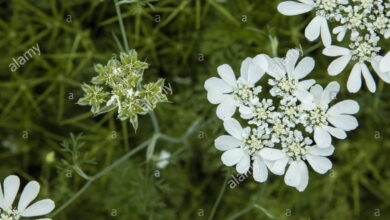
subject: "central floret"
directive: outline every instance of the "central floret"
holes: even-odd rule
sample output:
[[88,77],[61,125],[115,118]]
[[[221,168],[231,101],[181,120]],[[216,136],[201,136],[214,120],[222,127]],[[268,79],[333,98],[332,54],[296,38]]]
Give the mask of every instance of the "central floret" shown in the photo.
[[286,155],[291,159],[294,161],[301,161],[306,159],[306,157],[305,157],[307,153],[307,147],[305,143],[303,142],[293,142],[286,150]]
[[237,89],[233,92],[234,98],[240,103],[245,104],[243,103],[248,103],[253,99],[257,96],[256,95],[254,91],[254,87],[242,83],[238,83],[237,85]]
[[326,110],[322,109],[322,108],[317,107],[315,108],[309,112],[308,120],[309,120],[311,125],[316,126],[321,126],[326,125],[328,124],[327,119],[327,117]]
[[1,210],[0,219],[1,220],[19,220],[20,218],[20,213],[15,209],[6,210],[2,210],[0,209]]

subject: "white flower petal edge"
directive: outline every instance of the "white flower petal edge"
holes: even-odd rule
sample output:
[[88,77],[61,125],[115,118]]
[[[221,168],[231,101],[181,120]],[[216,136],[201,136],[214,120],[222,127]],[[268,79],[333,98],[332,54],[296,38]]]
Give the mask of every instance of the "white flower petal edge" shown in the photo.
[[[20,183],[19,176],[11,175],[6,177],[3,184],[0,187],[0,202],[1,214],[3,218],[18,219],[21,217],[31,217],[42,216],[47,214],[54,210],[55,206],[54,202],[52,200],[48,199],[41,200],[32,204],[31,204],[33,200],[37,197],[40,189],[39,183],[35,181],[30,181],[24,188],[22,193],[18,204],[17,209],[13,208],[13,204],[16,196],[19,189]],[[2,187],[5,190],[3,195]]]

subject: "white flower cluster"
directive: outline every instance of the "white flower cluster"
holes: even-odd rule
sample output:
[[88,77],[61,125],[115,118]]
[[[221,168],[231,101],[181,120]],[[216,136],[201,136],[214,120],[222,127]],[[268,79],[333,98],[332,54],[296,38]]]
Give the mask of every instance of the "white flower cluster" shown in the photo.
[[[345,100],[330,107],[330,103],[335,97],[341,88],[337,82],[332,82],[324,89],[312,79],[303,79],[314,69],[315,63],[311,57],[305,57],[299,62],[300,53],[296,48],[288,51],[286,58],[271,58],[263,54],[258,55],[253,58],[246,58],[241,65],[241,76],[237,79],[231,67],[225,64],[218,67],[218,73],[220,77],[212,77],[205,82],[208,100],[213,104],[218,104],[217,111],[217,116],[224,121],[224,127],[229,135],[222,135],[215,140],[215,145],[218,150],[224,151],[221,158],[223,163],[227,166],[236,166],[237,172],[243,174],[248,172],[252,166],[254,181],[262,182],[266,181],[268,176],[268,170],[277,175],[285,175],[284,180],[287,185],[295,187],[300,191],[304,190],[308,183],[308,170],[306,162],[318,173],[323,174],[332,168],[332,162],[326,157],[333,154],[332,137],[343,139],[347,137],[346,132],[357,128],[358,123],[355,117],[351,116],[359,111],[359,104],[352,100]],[[270,88],[262,90],[269,91],[270,95],[260,95],[262,87],[256,85],[266,73],[271,77],[268,81]],[[242,120],[247,126],[243,128],[238,120],[232,118],[237,109]],[[285,171],[287,164],[289,168]]]
[[[366,63],[370,63],[372,67],[379,77],[387,83],[390,83],[390,54],[387,52],[387,59],[380,55],[382,49],[378,44],[382,38],[387,39],[390,37],[390,2],[387,0],[299,0],[295,1],[286,1],[279,4],[278,9],[282,14],[290,16],[301,14],[311,11],[316,11],[316,16],[308,25],[305,31],[305,35],[308,40],[313,41],[321,36],[325,48],[322,54],[332,57],[339,57],[330,64],[328,68],[329,75],[337,75],[345,69],[351,60],[355,63],[350,74],[347,85],[348,91],[354,93],[358,92],[361,87],[363,77],[370,92],[376,92],[376,86],[375,81],[372,76]],[[337,36],[337,41],[343,41],[346,35],[349,34],[349,48],[332,45],[332,37],[328,26],[328,22],[333,22],[338,23],[332,32]]]

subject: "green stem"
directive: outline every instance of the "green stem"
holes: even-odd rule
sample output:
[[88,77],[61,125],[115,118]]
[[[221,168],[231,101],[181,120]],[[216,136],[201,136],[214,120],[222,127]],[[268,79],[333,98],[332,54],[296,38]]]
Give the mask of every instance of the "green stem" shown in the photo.
[[153,111],[149,111],[149,114],[151,118],[154,130],[155,133],[159,133],[160,131],[158,120],[155,113]]
[[125,146],[125,150],[128,150],[129,148],[128,137],[128,133],[127,135],[128,131],[127,126],[128,121],[127,120],[125,121],[121,121],[122,129],[123,141]]
[[179,143],[183,142],[183,139],[181,138],[177,138],[169,136],[164,134],[160,134],[160,138],[165,141],[172,143]]
[[229,176],[230,175],[226,175],[226,177],[223,185],[220,191],[217,199],[212,209],[211,213],[209,217],[209,220],[212,220],[214,216],[220,202],[226,190],[227,183]]
[[125,28],[123,22],[123,20],[122,15],[120,10],[120,6],[117,1],[118,0],[114,0],[116,11],[118,17],[118,21],[119,23],[122,36],[122,38],[126,52],[130,51],[129,50],[129,47],[126,35]]
[[148,139],[148,140],[139,145],[134,149],[130,151],[110,165],[99,172],[89,179],[85,185],[75,194],[52,214],[51,217],[53,217],[62,211],[66,208],[81,195],[82,195],[85,190],[96,180],[112,171],[113,169],[121,164],[129,158],[146,147],[151,139]]

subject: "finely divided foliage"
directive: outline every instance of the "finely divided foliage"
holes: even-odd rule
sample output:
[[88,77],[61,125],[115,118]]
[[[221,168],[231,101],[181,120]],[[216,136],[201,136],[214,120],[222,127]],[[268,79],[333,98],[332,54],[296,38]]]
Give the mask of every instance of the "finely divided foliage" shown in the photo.
[[[213,104],[218,104],[216,115],[223,120],[224,127],[228,134],[218,137],[215,141],[215,147],[223,152],[221,159],[226,166],[236,166],[237,173],[245,174],[252,168],[255,181],[262,182],[266,181],[269,171],[277,175],[285,175],[284,180],[287,185],[294,187],[300,191],[304,190],[308,184],[308,173],[307,162],[318,173],[323,174],[332,168],[332,163],[327,157],[333,154],[332,136],[338,139],[345,139],[347,136],[346,132],[357,128],[358,123],[355,117],[351,116],[359,111],[359,104],[352,100],[345,100],[332,105],[331,103],[341,88],[337,82],[332,82],[324,89],[312,79],[305,79],[310,72],[314,69],[315,63],[311,57],[305,57],[298,62],[300,55],[299,51],[295,49],[290,49],[285,58],[272,58],[262,53],[254,58],[246,58],[241,65],[240,77],[237,79],[231,67],[227,63],[217,68],[220,77],[212,77],[205,82],[208,100]],[[257,84],[264,77],[266,72],[269,76],[268,83],[271,88],[269,92],[272,98],[267,98],[263,92],[268,91]],[[245,127],[236,119],[232,118],[237,109]]]
[[[306,28],[305,33],[306,38],[311,41],[315,40],[321,35],[322,41],[325,47],[322,54],[332,57],[339,57],[330,64],[328,68],[328,73],[333,76],[341,73],[347,66],[349,62],[353,62],[354,64],[348,80],[347,87],[349,92],[354,93],[358,92],[361,87],[363,77],[370,92],[376,92],[376,86],[375,81],[371,74],[367,64],[371,64],[372,68],[383,81],[390,84],[390,68],[389,55],[384,58],[381,54],[385,53],[379,45],[382,39],[388,39],[390,36],[390,4],[388,0],[300,0],[296,1],[286,1],[279,4],[278,9],[282,14],[290,16],[301,14],[311,11],[315,11],[316,15]],[[337,41],[342,42],[348,33],[348,47],[343,47],[332,44],[332,39],[328,25],[328,21],[336,24],[332,32],[333,34],[337,35]]]

